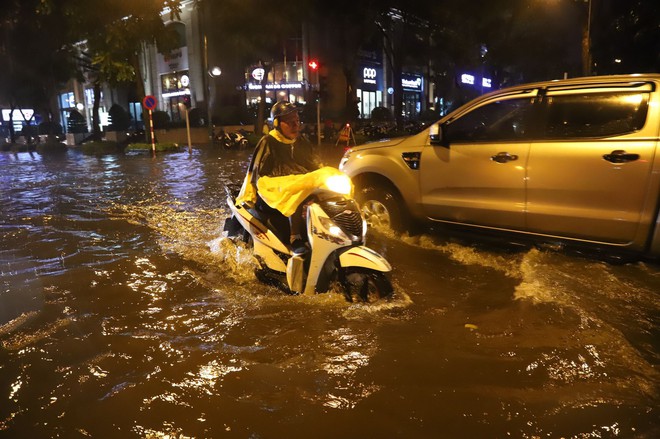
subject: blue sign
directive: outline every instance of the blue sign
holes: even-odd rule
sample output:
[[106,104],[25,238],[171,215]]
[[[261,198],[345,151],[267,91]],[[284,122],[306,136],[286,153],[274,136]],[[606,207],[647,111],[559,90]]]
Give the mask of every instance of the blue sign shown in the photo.
[[143,99],[143,103],[142,101],[144,107],[150,110],[154,110],[156,108],[157,102],[156,98],[152,95],[148,95]]

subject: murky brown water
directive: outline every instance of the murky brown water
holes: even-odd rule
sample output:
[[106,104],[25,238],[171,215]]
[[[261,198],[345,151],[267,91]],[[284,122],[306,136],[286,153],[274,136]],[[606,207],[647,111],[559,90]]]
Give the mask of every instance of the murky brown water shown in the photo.
[[559,252],[530,249],[484,249],[449,243],[431,234],[412,238],[369,232],[369,244],[392,262],[395,297],[390,303],[376,305],[348,304],[337,294],[289,297],[254,280],[250,252],[220,239],[225,209],[223,184],[240,180],[249,153],[198,150],[159,155],[87,156],[74,151],[58,154],[0,153],[0,438],[166,438],[487,438],[658,438],[660,267],[648,263],[612,265]]

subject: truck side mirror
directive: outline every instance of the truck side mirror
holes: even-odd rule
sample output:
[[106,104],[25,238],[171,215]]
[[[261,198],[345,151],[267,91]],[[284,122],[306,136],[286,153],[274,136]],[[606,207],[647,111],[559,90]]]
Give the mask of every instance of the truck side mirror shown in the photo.
[[434,123],[436,124],[431,125],[429,134],[430,138],[430,145],[436,146],[449,147],[449,140],[447,134],[446,125],[444,124]]

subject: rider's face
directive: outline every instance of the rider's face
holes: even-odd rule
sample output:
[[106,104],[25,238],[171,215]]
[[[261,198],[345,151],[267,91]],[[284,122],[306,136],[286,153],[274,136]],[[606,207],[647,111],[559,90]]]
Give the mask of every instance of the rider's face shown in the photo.
[[280,123],[280,128],[283,135],[291,140],[296,139],[299,133],[300,129],[300,119],[298,113],[294,112],[281,118]]

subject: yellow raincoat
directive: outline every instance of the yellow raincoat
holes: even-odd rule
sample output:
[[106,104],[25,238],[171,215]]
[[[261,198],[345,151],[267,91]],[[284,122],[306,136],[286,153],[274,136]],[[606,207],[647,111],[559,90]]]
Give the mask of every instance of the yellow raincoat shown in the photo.
[[[335,175],[345,175],[334,167],[322,167],[312,172],[273,177],[269,176],[262,176],[257,179],[256,188],[254,183],[255,177],[255,171],[259,164],[263,150],[258,147],[253,160],[249,168],[240,191],[236,200],[237,205],[244,202],[255,203],[257,199],[257,190],[262,199],[271,207],[278,210],[285,216],[290,217],[299,205],[303,201],[318,188],[322,187],[328,177]],[[269,134],[276,138],[280,142],[289,144],[294,142],[285,138],[276,130],[272,130]]]
[[336,168],[326,166],[314,171],[304,174],[299,174],[276,177],[262,176],[258,179],[257,184],[258,193],[269,206],[280,211],[283,215],[288,217],[292,215],[301,202],[302,202],[317,189],[323,186],[327,178],[336,175],[345,175]]

